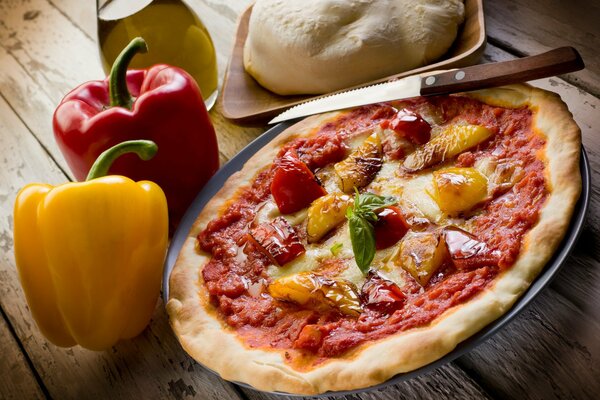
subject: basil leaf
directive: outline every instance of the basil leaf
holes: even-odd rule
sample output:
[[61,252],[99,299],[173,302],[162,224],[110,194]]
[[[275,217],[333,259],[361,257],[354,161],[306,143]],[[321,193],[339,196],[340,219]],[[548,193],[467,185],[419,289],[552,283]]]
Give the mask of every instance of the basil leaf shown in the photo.
[[374,229],[373,223],[378,220],[376,211],[380,209],[397,203],[397,199],[390,196],[381,196],[368,192],[360,194],[355,187],[355,192],[354,207],[349,207],[346,211],[346,216],[349,222],[350,236],[354,255],[356,263],[363,274],[367,274],[371,263],[375,255],[376,249]]
[[362,194],[358,194],[355,198],[355,206],[354,212],[372,222],[377,221],[377,216],[375,212],[380,209],[397,203],[397,199],[391,196],[381,196],[367,192]]
[[374,229],[370,222],[363,218],[353,213],[349,218],[349,228],[352,247],[356,263],[363,274],[366,274],[373,259],[375,254],[375,242]]

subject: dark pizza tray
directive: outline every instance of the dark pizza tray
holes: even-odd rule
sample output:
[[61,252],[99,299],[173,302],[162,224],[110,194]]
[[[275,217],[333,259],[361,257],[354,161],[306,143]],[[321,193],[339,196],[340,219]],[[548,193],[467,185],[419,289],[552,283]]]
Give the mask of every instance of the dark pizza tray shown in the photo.
[[[591,182],[589,162],[583,146],[581,150],[580,168],[582,180],[582,190],[580,198],[576,205],[570,225],[560,246],[552,258],[528,289],[516,302],[510,310],[500,317],[466,340],[458,344],[454,350],[436,361],[410,372],[396,375],[387,381],[377,385],[361,389],[347,391],[327,392],[316,397],[331,395],[340,395],[361,392],[378,389],[407,380],[435,369],[463,355],[492,336],[520,313],[537,295],[540,291],[550,283],[566,260],[577,240],[582,229],[589,203]],[[177,257],[196,218],[207,203],[220,189],[231,175],[240,170],[248,159],[285,129],[292,125],[294,121],[278,124],[267,131],[248,145],[217,172],[197,196],[183,217],[180,224],[173,237],[166,258],[163,279],[163,297],[165,304],[169,294],[169,278]],[[245,383],[233,382],[241,386],[253,388]],[[279,392],[270,392],[276,394],[290,394]]]

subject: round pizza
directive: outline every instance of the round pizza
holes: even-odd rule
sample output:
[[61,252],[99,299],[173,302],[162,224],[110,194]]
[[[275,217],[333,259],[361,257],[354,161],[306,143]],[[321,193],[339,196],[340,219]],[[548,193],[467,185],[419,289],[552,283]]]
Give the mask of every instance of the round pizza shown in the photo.
[[581,133],[559,95],[526,85],[515,85],[448,96],[425,97],[372,105],[310,117],[290,127],[254,155],[239,172],[235,173],[200,213],[183,246],[170,278],[170,295],[167,306],[172,326],[183,347],[192,357],[227,380],[243,382],[261,390],[308,394],[369,387],[432,362],[453,350],[461,342],[506,312],[544,267],[563,238],[581,190],[579,163]]

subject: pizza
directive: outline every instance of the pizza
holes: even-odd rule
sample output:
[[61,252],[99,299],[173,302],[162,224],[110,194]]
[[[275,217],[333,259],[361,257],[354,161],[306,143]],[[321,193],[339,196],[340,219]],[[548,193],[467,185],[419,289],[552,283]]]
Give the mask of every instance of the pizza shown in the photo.
[[520,84],[466,93],[389,102],[310,117],[288,128],[255,154],[240,171],[232,175],[199,215],[182,248],[171,275],[167,308],[172,326],[184,349],[195,359],[227,380],[246,383],[261,390],[308,394],[368,387],[435,361],[508,310],[546,264],[564,236],[582,187],[579,166],[581,133],[566,106],[555,93]]

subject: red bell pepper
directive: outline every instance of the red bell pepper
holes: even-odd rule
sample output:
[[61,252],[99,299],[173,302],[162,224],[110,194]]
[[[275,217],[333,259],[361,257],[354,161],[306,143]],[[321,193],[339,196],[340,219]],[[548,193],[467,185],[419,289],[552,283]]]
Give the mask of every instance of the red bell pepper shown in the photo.
[[145,139],[154,141],[160,149],[156,157],[149,161],[141,161],[134,155],[125,155],[117,160],[108,173],[127,176],[135,181],[150,180],[158,184],[165,192],[168,204],[171,229],[175,226],[198,192],[219,167],[217,139],[199,89],[193,78],[180,68],[164,65],[157,65],[145,70],[127,70],[127,66],[135,54],[147,51],[146,43],[140,38],[135,38],[123,51],[116,60],[107,79],[84,83],[69,93],[55,111],[53,119],[54,134],[60,148],[77,180],[84,180],[95,159],[106,149],[127,140]]
[[259,245],[259,249],[276,265],[282,266],[295,259],[306,251],[300,240],[296,231],[285,218],[280,217],[271,222],[262,224],[250,230],[250,239],[255,241]]
[[393,119],[384,121],[381,125],[384,129],[389,128],[416,144],[425,144],[431,139],[431,126],[419,115],[407,109],[401,109]]
[[390,206],[383,209],[377,213],[378,219],[375,224],[374,229],[376,245],[376,249],[383,249],[391,246],[398,242],[406,234],[410,227],[405,220],[401,210],[395,206]]
[[282,214],[290,214],[309,206],[312,201],[326,194],[325,190],[320,184],[313,173],[304,162],[300,160],[295,149],[290,149],[279,159],[275,163],[272,182],[270,188],[274,199],[279,209]]
[[396,309],[401,308],[404,304],[406,296],[401,290],[396,283],[384,278],[376,272],[370,271],[364,284],[361,291],[361,296],[363,304],[367,307],[377,310],[391,313]]

